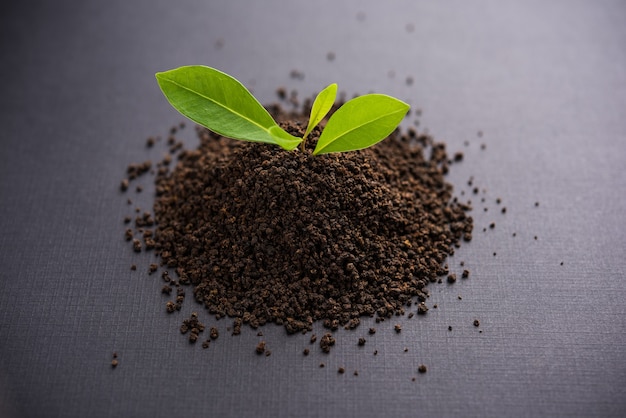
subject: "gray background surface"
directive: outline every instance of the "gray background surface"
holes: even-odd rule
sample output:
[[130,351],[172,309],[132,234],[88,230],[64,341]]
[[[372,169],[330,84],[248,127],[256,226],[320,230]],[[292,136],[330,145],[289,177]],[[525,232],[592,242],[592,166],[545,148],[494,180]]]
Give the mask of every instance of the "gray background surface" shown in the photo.
[[[626,4],[622,1],[341,1],[113,1],[8,1],[0,6],[0,281],[0,416],[28,417],[301,416],[626,416],[626,175]],[[145,274],[151,255],[135,255],[124,240],[122,218],[133,213],[118,187],[128,163],[160,158],[165,148],[145,149],[147,136],[163,135],[182,119],[159,93],[153,73],[194,62],[221,68],[249,86],[263,103],[273,102],[279,85],[309,95],[334,81],[349,95],[374,91],[394,95],[423,110],[419,125],[466,157],[449,175],[457,194],[474,199],[475,235],[449,262],[456,271],[463,260],[473,273],[467,282],[431,286],[430,305],[439,304],[424,317],[384,322],[361,349],[355,343],[373,323],[368,319],[355,331],[337,331],[338,344],[328,356],[317,351],[302,356],[310,335],[287,336],[279,326],[263,328],[271,357],[258,357],[253,352],[259,337],[247,328],[238,338],[227,335],[228,321],[216,321],[200,310],[200,319],[223,334],[207,351],[189,344],[177,331],[183,317],[200,308],[188,298],[181,314],[167,316],[159,278]],[[152,192],[147,178],[143,194],[130,194],[136,205],[149,208]],[[466,184],[471,175],[482,191],[477,198]],[[303,81],[288,76],[294,68],[306,74]],[[119,353],[119,367],[110,368],[112,352]],[[421,362],[429,366],[427,375],[416,374]],[[188,146],[195,146],[192,130],[186,130]],[[402,334],[393,333],[393,324],[402,323]],[[501,215],[496,196],[509,211]],[[481,232],[493,220],[497,228]]]

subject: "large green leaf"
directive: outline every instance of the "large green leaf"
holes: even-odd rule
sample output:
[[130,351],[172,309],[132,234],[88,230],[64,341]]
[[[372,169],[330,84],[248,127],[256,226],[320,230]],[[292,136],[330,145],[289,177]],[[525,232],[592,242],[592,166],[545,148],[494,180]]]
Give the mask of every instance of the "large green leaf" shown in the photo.
[[408,104],[389,96],[380,94],[370,94],[355,98],[347,102],[332,115],[320,137],[313,153],[314,155],[335,152],[341,152],[362,149],[373,145],[387,137],[400,123],[410,108]]
[[296,148],[302,139],[292,136],[279,127],[268,112],[240,82],[229,75],[210,67],[194,65],[186,66],[163,72],[156,73],[156,79],[163,93],[172,106],[189,119],[223,136],[241,140],[269,143],[278,145],[288,150]]
[[307,128],[303,137],[306,138],[314,127],[325,117],[332,107],[336,98],[337,88],[337,84],[333,83],[320,92],[315,99],[311,109],[311,113]]

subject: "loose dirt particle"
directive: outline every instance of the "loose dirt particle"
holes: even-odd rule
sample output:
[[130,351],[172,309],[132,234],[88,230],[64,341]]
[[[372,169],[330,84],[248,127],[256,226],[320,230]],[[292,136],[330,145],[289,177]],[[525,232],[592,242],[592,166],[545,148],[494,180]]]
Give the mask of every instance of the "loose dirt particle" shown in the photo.
[[261,354],[265,353],[266,348],[266,344],[265,341],[261,341],[257,344],[256,348],[256,352],[257,354]]
[[418,304],[418,308],[417,312],[419,315],[423,315],[427,313],[428,312],[428,308],[424,302],[422,302]]
[[219,336],[219,332],[217,328],[213,327],[211,327],[210,330],[210,337],[212,340],[216,340]]
[[335,340],[330,333],[327,333],[321,338],[320,343],[320,347],[324,353],[328,353],[330,352],[330,348],[335,345]]
[[345,368],[343,367],[339,367],[338,369],[338,373],[340,374],[344,374],[345,372]]
[[376,333],[376,328],[371,327],[368,332],[371,336],[372,335]]
[[360,339],[359,337],[358,344],[360,346],[364,346],[366,342],[366,339],[362,337]]
[[303,80],[305,75],[304,74],[302,71],[296,69],[292,69],[290,73],[290,76],[292,79]]
[[480,325],[480,321],[477,319],[476,318],[473,322],[473,324],[475,327],[479,327]]
[[203,332],[205,328],[204,324],[199,321],[197,313],[193,312],[188,319],[183,320],[183,322],[180,328],[180,332],[183,334],[190,333],[188,338],[190,343],[194,343],[199,339],[199,334]]
[[463,269],[462,276],[460,276],[464,279],[469,277],[470,273],[470,271],[466,269],[464,271]]
[[111,364],[112,368],[116,368],[117,367],[119,363],[117,359],[113,359],[111,362]]
[[394,327],[394,331],[395,329],[396,333],[400,333],[402,329],[401,325],[399,324],[396,324]]
[[306,347],[303,351],[303,355],[308,356],[310,352],[311,351],[307,348]]
[[418,368],[418,372],[422,374],[427,372],[427,366],[423,365],[425,364],[420,364]]

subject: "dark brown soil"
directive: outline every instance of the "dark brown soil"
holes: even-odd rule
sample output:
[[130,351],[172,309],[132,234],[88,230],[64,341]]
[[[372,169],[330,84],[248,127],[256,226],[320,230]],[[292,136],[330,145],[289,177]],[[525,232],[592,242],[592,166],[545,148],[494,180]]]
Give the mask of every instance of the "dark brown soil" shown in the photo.
[[[196,150],[181,150],[174,168],[167,159],[157,165],[154,214],[145,213],[136,219],[135,226],[142,230],[141,241],[130,232],[126,235],[136,251],[154,249],[162,267],[175,270],[180,284],[193,285],[193,296],[218,318],[227,316],[255,328],[269,322],[284,325],[288,333],[310,330],[314,321],[321,321],[329,329],[357,327],[362,316],[386,318],[403,313],[416,302],[420,302],[417,313],[426,314],[427,284],[447,275],[446,259],[462,241],[471,239],[473,224],[466,212],[471,209],[453,197],[452,186],[444,180],[450,164],[463,158],[449,159],[444,144],[411,130],[404,135],[397,131],[373,148],[347,153],[316,156],[310,154],[320,130],[314,129],[305,152],[288,152],[274,146],[230,140],[198,128],[200,144]],[[287,114],[275,106],[269,109],[288,131],[301,135],[307,118],[301,114]],[[129,167],[130,180],[151,169],[149,162]],[[180,308],[177,304],[167,307],[170,312]],[[128,182],[124,181],[121,188],[128,189]]]

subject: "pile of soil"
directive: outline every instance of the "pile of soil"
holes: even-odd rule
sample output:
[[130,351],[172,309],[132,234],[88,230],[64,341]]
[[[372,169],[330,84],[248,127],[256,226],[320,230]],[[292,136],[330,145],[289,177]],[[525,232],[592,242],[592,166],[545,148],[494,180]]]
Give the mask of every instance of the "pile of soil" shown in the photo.
[[[142,241],[135,248],[154,249],[163,267],[176,271],[179,283],[193,285],[193,295],[213,316],[233,318],[235,334],[245,323],[255,328],[269,322],[284,325],[289,333],[310,330],[314,321],[321,321],[329,329],[357,327],[362,316],[390,317],[421,301],[418,313],[426,313],[427,284],[449,274],[445,260],[463,240],[470,240],[473,226],[472,218],[466,214],[471,208],[453,197],[453,187],[444,180],[450,164],[463,159],[460,153],[450,160],[444,145],[410,128],[405,134],[398,130],[374,147],[353,152],[315,156],[311,154],[320,131],[316,128],[309,138],[306,151],[287,152],[276,146],[238,141],[222,137],[202,128],[196,128],[200,142],[196,150],[180,150],[176,166],[167,159],[158,164],[153,215],[147,213],[137,218],[135,226],[142,229]],[[268,109],[288,132],[302,136],[309,110],[288,113],[275,105]],[[179,308],[185,293],[176,302]]]

